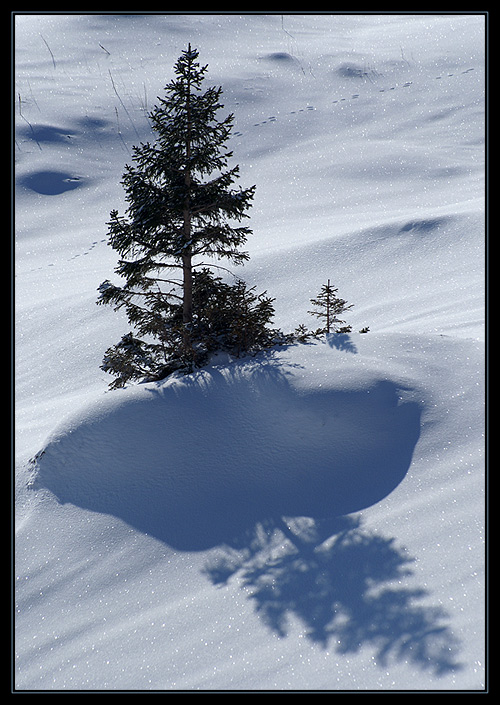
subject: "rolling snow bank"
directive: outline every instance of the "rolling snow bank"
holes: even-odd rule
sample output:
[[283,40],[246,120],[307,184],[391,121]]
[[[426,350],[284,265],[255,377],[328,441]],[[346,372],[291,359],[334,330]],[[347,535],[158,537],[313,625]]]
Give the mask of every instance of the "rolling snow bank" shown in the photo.
[[[399,385],[393,380],[351,370],[332,374],[332,348],[325,344],[316,346],[314,372],[296,360],[298,351],[275,352],[220,367],[216,366],[160,384],[146,384],[109,397],[71,420],[46,446],[38,462],[37,485],[49,488],[61,502],[70,502],[86,509],[111,514],[179,550],[201,550],[232,541],[244,530],[259,522],[286,516],[332,517],[359,511],[386,497],[406,475],[420,431],[420,407],[415,401],[401,402]],[[309,382],[319,374],[325,379],[319,388]]]
[[[31,482],[36,498],[30,512],[46,511],[54,518],[50,527],[31,521],[19,529],[25,549],[19,559],[31,577],[20,601],[19,621],[48,618],[41,643],[31,642],[28,629],[20,630],[21,669],[31,686],[93,689],[232,689],[374,689],[420,689],[420,682],[453,688],[459,682],[476,683],[476,663],[466,653],[480,654],[484,636],[480,623],[472,631],[462,605],[480,600],[482,482],[477,479],[476,434],[481,433],[482,345],[466,339],[389,333],[330,337],[312,344],[292,346],[241,360],[222,359],[197,373],[111,392],[67,419],[38,454]],[[34,568],[45,555],[52,575]],[[437,585],[449,596],[446,603],[435,598]]]

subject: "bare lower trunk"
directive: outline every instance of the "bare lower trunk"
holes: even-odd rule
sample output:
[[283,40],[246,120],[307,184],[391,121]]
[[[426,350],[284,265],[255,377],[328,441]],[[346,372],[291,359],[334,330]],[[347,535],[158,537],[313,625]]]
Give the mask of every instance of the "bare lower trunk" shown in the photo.
[[190,255],[185,255],[183,258],[183,322],[185,325],[192,323],[192,264]]
[[328,279],[327,289],[326,306],[326,322],[327,334],[331,333],[330,332],[330,283],[330,279]]

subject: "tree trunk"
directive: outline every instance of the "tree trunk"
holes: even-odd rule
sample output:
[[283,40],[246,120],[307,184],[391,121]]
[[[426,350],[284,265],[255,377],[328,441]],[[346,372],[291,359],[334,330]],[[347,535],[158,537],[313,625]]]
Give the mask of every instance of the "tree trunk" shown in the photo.
[[192,266],[191,255],[189,254],[183,256],[182,260],[183,264],[183,324],[190,324],[192,321]]
[[327,334],[331,333],[330,332],[330,279],[328,279],[327,290],[326,304],[326,308]]
[[[186,128],[186,168],[184,176],[184,181],[186,188],[186,194],[183,215],[183,221],[184,239],[185,243],[182,257],[183,275],[183,324],[192,324],[192,266],[191,243],[191,218],[189,190],[191,185],[191,167],[190,163],[191,155],[191,108],[190,104],[191,88],[190,74],[188,71],[186,102],[187,125]],[[191,50],[191,45],[189,44],[189,53]]]

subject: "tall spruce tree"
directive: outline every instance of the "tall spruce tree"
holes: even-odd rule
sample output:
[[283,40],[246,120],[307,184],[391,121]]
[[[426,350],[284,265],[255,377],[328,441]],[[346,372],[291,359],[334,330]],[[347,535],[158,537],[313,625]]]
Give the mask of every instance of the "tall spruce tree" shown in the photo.
[[175,78],[165,87],[165,96],[148,116],[158,139],[133,148],[133,165],[127,165],[122,181],[128,205],[126,216],[120,216],[116,209],[110,213],[109,244],[121,255],[115,271],[124,281],[120,287],[107,280],[100,285],[98,303],[123,308],[136,333],[130,332],[105,353],[102,368],[116,377],[111,387],[123,386],[128,380],[160,378],[177,369],[190,370],[206,361],[208,352],[217,349],[231,349],[231,340],[239,353],[271,342],[274,333],[266,328],[274,313],[271,299],[264,294],[257,296],[240,281],[228,286],[209,269],[220,259],[239,265],[249,258],[241,249],[252,230],[241,225],[254,196],[255,186],[248,188],[232,187],[239,175],[239,166],[227,167],[232,154],[226,147],[234,120],[232,113],[222,120],[217,119],[222,91],[221,87],[202,88],[207,68],[198,63],[198,51],[188,46],[174,66]]

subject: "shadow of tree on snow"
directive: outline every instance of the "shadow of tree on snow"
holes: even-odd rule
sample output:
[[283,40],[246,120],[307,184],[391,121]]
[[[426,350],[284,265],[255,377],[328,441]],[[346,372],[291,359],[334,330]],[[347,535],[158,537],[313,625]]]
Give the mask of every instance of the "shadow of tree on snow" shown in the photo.
[[281,637],[288,634],[292,618],[301,620],[309,640],[348,655],[370,645],[380,666],[406,660],[441,675],[460,667],[455,660],[458,648],[442,608],[429,606],[430,596],[412,581],[411,557],[391,539],[364,529],[352,515],[388,496],[406,476],[420,432],[421,408],[416,402],[405,399],[400,383],[378,378],[362,387],[295,390],[280,359],[271,355],[229,366],[214,367],[166,384],[150,385],[111,399],[55,436],[33,460],[37,472],[32,489],[48,488],[62,504],[67,502],[90,511],[108,514],[180,551],[213,551],[205,574],[218,586],[235,576],[248,592],[257,612],[268,627]]
[[458,643],[446,623],[447,615],[442,608],[418,603],[428,596],[424,589],[401,586],[401,579],[412,575],[411,565],[414,560],[393,540],[363,529],[359,518],[341,517],[335,519],[316,521],[304,518],[278,521],[256,527],[244,544],[226,546],[223,552],[206,567],[206,574],[215,585],[222,585],[237,573],[243,587],[249,591],[257,613],[274,633],[282,637],[288,636],[291,617],[299,618],[305,628],[307,638],[325,648],[335,647],[340,654],[351,654],[368,645],[374,649],[377,665],[384,667],[395,661],[408,661],[439,676],[461,668],[457,661]]
[[331,348],[335,348],[340,351],[349,352],[353,354],[357,354],[358,350],[356,345],[348,334],[338,333],[331,333],[326,335],[326,340],[328,344]]

